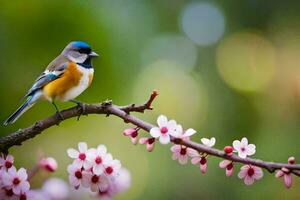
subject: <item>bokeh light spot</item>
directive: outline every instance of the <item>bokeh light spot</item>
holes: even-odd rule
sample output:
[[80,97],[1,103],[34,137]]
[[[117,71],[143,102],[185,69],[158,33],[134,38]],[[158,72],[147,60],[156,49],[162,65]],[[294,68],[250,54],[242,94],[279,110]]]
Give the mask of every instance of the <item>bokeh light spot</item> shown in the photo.
[[192,69],[196,63],[197,59],[197,49],[193,42],[185,37],[173,34],[166,34],[155,37],[148,41],[143,51],[141,56],[142,64],[146,66],[158,60],[167,60],[178,63],[181,66],[186,69]]
[[221,76],[228,85],[233,88],[238,90],[251,92],[261,90],[265,88],[270,82],[274,76],[276,65],[276,51],[273,45],[266,39],[256,34],[248,32],[241,32],[233,35],[224,40],[219,46],[217,50],[217,64],[219,72]]
[[225,27],[225,21],[223,13],[216,6],[212,4],[206,3],[192,3],[187,5],[182,14],[181,19],[181,25],[183,30],[188,37],[197,44],[204,46],[211,45],[217,42],[221,38],[224,33]]

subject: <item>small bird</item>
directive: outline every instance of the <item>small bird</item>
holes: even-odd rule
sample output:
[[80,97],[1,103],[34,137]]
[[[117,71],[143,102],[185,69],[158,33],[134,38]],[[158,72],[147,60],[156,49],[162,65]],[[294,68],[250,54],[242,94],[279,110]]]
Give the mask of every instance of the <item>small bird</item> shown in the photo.
[[25,101],[3,124],[6,125],[12,124],[23,114],[35,104],[38,100],[45,99],[53,104],[60,118],[63,119],[55,102],[56,100],[64,102],[69,101],[76,103],[82,110],[84,113],[84,104],[74,99],[89,87],[93,79],[94,70],[91,62],[92,58],[100,56],[97,53],[93,52],[91,48],[87,43],[80,41],[75,41],[68,44],[64,49],[59,56],[54,59],[47,67],[45,71],[39,76],[24,97]]

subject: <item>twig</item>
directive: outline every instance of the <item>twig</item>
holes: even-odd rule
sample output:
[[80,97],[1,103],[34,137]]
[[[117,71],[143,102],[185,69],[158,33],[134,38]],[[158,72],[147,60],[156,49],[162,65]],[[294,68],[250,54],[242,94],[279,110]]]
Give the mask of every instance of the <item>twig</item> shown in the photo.
[[[158,95],[155,90],[151,95],[149,99],[146,103],[139,105],[132,104],[127,106],[120,106],[114,105],[111,101],[107,101],[103,103],[97,104],[85,104],[85,112],[82,114],[80,108],[75,107],[62,111],[61,114],[64,120],[84,114],[84,115],[91,114],[98,114],[113,115],[117,116],[121,118],[125,121],[135,125],[148,132],[155,126],[138,118],[130,114],[130,112],[143,112],[146,110],[152,110],[151,105],[156,96]],[[269,162],[257,159],[248,158],[244,159],[234,155],[229,156],[222,151],[214,148],[208,147],[204,145],[191,141],[184,141],[176,138],[172,138],[171,141],[176,144],[180,144],[194,149],[199,152],[203,152],[207,154],[240,163],[249,164],[264,168],[270,172],[273,172],[284,167],[290,169],[295,175],[300,176],[300,164],[289,164],[283,163]],[[61,122],[60,118],[55,115],[48,118],[41,120],[37,122],[33,125],[25,129],[21,129],[6,136],[0,138],[0,151],[6,153],[7,153],[9,148],[15,145],[21,145],[25,141],[32,138],[41,133],[48,128],[52,126],[56,125]]]

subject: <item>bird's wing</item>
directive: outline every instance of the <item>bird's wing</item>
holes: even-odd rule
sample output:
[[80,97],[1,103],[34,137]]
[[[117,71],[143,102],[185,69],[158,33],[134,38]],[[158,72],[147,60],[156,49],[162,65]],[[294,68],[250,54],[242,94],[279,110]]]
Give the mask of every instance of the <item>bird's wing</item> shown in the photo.
[[24,98],[25,98],[29,96],[49,83],[58,78],[63,74],[67,66],[68,62],[69,61],[64,58],[65,57],[59,56],[49,64],[47,68],[36,80],[32,86],[28,91]]

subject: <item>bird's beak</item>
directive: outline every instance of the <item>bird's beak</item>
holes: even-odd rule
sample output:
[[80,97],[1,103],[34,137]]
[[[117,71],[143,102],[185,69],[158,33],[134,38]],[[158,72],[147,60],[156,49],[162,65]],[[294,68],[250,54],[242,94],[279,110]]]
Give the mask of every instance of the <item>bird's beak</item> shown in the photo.
[[96,53],[92,51],[89,55],[91,57],[97,57],[100,56]]

